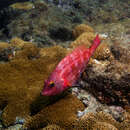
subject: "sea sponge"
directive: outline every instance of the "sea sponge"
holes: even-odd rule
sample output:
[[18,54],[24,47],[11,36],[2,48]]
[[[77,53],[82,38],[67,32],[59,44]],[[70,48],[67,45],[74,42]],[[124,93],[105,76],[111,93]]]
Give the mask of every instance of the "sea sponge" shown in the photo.
[[30,2],[24,2],[20,3],[16,3],[11,5],[10,7],[12,7],[14,9],[27,10],[33,9],[34,5]]
[[73,36],[76,38],[82,34],[82,33],[87,32],[92,32],[93,33],[94,32],[93,28],[85,24],[79,24],[81,25],[77,25],[74,29],[73,32]]
[[42,126],[42,124],[55,124],[61,127],[62,128],[66,128],[70,130],[71,130],[74,125],[75,127],[75,121],[78,120],[76,113],[80,110],[83,110],[84,108],[84,106],[79,99],[78,99],[74,96],[70,94],[66,96],[60,100],[55,103],[44,108],[37,114],[25,122],[27,123],[24,124],[24,128],[31,129],[35,129],[39,127],[40,126]]
[[[28,55],[29,47],[27,47],[27,50],[26,49],[26,47],[23,47],[23,51],[21,52],[22,57],[22,58],[16,56],[13,60],[5,64],[0,64],[0,106],[1,108],[5,107],[4,108],[2,115],[2,120],[4,125],[7,126],[13,123],[14,122],[16,117],[24,117],[29,115],[30,113],[30,103],[31,105],[34,100],[36,100],[40,93],[43,88],[44,82],[44,80],[48,78],[49,75],[54,69],[60,60],[65,56],[65,51],[61,51],[58,55],[59,49],[60,51],[59,47],[55,47],[56,54],[52,57],[53,53],[49,55],[48,56],[48,51],[51,52],[51,50],[54,50],[53,47],[44,50],[47,54],[47,56],[37,58],[37,59],[30,60],[32,59],[23,58],[28,56],[24,55],[24,54]],[[32,54],[34,50],[35,53],[35,48],[29,48],[31,49],[31,54]],[[42,103],[45,101],[45,97],[40,99],[44,101]],[[26,51],[24,52],[24,48],[26,50]]]

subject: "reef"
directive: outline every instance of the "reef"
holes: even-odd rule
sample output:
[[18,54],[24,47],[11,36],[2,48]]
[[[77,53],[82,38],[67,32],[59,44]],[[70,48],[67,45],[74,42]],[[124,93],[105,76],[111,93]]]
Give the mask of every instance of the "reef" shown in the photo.
[[[8,62],[4,64],[0,64],[0,91],[0,108],[2,109],[4,108],[2,115],[2,120],[4,125],[7,126],[12,123],[15,122],[16,117],[24,117],[30,114],[31,113],[30,106],[32,102],[33,101],[39,96],[41,90],[42,90],[44,82],[44,79],[46,79],[50,73],[55,67],[58,62],[65,56],[66,52],[62,47],[57,46],[50,48],[45,48],[44,52],[44,56],[40,56],[40,50],[37,48],[32,44],[24,44],[22,48],[21,49],[16,51],[15,56]],[[45,100],[41,98],[40,100],[46,101]],[[20,46],[17,43],[16,46]],[[51,52],[55,52],[56,53],[51,53]],[[21,42],[20,40],[19,43]]]
[[52,130],[50,129],[57,130],[66,130],[62,128],[57,125],[52,124],[54,125],[49,125],[46,127],[38,130],[50,130],[48,129]]
[[[129,59],[127,56],[126,60],[129,60],[124,63],[119,61],[122,59],[122,55],[119,55],[118,60],[112,59],[114,60],[110,60],[110,62],[106,61],[94,60],[93,64],[89,65],[86,70],[86,75],[82,76],[84,77],[83,79],[87,84],[86,89],[92,93],[97,97],[100,102],[104,103],[104,102],[109,105],[111,104],[115,105],[119,105],[123,107],[126,105],[127,106],[129,106],[129,93],[128,93],[130,85],[129,78],[130,76]],[[123,55],[128,56],[124,54],[127,52],[128,53],[129,53],[128,49],[125,49],[124,53]],[[123,48],[118,50],[119,53],[122,52],[122,51]],[[113,45],[112,48],[114,47],[114,49],[116,45]],[[114,53],[114,50],[112,49],[113,50],[112,52]],[[96,85],[96,90],[95,88]]]
[[73,36],[76,38],[82,34],[82,33],[87,32],[94,32],[93,28],[85,24],[79,24],[81,25],[77,25],[74,29],[73,32]]
[[[113,55],[110,49],[110,47],[103,37],[101,36],[100,35],[100,39],[103,40],[102,42],[96,50],[93,56],[92,57],[92,58],[100,60],[104,60],[107,59],[111,60],[113,59]],[[95,36],[96,36],[94,32],[91,32],[91,30],[88,32],[81,32],[79,36],[80,37],[78,37],[71,43],[69,47],[74,49],[75,48],[81,45],[85,45],[88,49],[92,44],[93,39],[94,41]]]
[[20,3],[15,3],[10,6],[11,7],[14,9],[25,10],[29,10],[33,8],[35,6],[30,2],[24,2]]
[[[75,0],[67,1],[62,0],[60,1],[36,0],[35,1],[22,3],[16,3],[7,8],[0,11],[0,37],[5,40],[6,39],[10,40],[12,38],[16,36],[21,38],[24,40],[33,41],[38,45],[43,47],[44,45],[65,44],[73,40],[72,34],[74,34],[74,36],[78,35],[73,29],[74,27],[78,25],[81,30],[84,31],[90,29],[89,31],[93,31],[93,29],[89,27],[88,28],[85,24],[93,26],[93,25],[98,24],[116,22],[124,20],[125,18],[129,18],[128,9],[128,0],[124,1],[119,0],[115,0],[114,3],[112,0],[104,1],[97,0],[91,1],[84,0],[74,1]],[[12,3],[12,1],[6,0],[7,1],[11,3]],[[80,25],[78,24],[82,24],[82,26]],[[18,0],[15,2],[20,1]]]
[[46,107],[39,112],[39,113],[32,117],[28,119],[27,120],[24,126],[22,127],[29,129],[35,129],[40,126],[42,127],[43,126],[49,124],[54,124],[58,125],[62,128],[66,128],[71,129],[75,124],[75,122],[73,121],[77,120],[77,114],[76,116],[77,111],[82,110],[84,109],[84,105],[74,96],[72,95],[68,95],[66,96],[62,99],[51,105]]
[[[130,48],[128,44],[129,42],[129,29],[128,31],[129,24],[122,24],[116,24],[115,29],[112,24],[98,25],[93,29],[93,25],[99,23],[107,23],[114,21],[122,20],[128,16],[128,13],[123,13],[127,11],[128,7],[127,3],[118,1],[118,7],[122,8],[125,7],[120,16],[116,6],[117,0],[111,2],[111,0],[105,1],[100,0],[88,1],[67,1],[69,2],[63,1],[60,4],[59,1],[36,0],[31,3],[16,3],[4,10],[0,11],[0,18],[1,22],[0,27],[0,36],[1,40],[6,39],[5,42],[0,42],[0,111],[0,125],[1,125],[8,129],[12,129],[12,124],[15,125],[14,128],[21,127],[23,124],[23,128],[30,129],[46,130],[48,129],[71,130],[80,129],[78,130],[88,129],[93,130],[98,129],[105,130],[128,130],[130,127],[130,108],[129,110],[130,100],[129,90],[130,84],[130,61],[129,52]],[[90,46],[97,33],[102,41],[102,42],[93,55],[85,71],[82,75],[78,82],[81,88],[75,87],[75,90],[72,89],[60,95],[52,97],[44,97],[40,95],[44,85],[44,80],[47,79],[50,74],[62,58],[64,57],[79,45],[84,44],[88,49]],[[71,8],[64,8],[69,3]],[[114,9],[111,15],[109,13],[111,9]],[[97,7],[100,3],[102,7]],[[107,9],[111,6],[110,10]],[[126,38],[125,42],[122,41]]]
[[[70,96],[68,96],[52,105],[47,107],[34,116],[30,118],[29,117],[23,127],[25,129],[31,130],[39,128],[45,126],[49,124],[56,124],[56,126],[58,125],[62,130],[62,128],[71,130],[80,129],[80,130],[89,129],[93,130],[98,128],[101,129],[111,130],[112,129],[116,130],[120,129],[122,130],[122,128],[126,130],[129,128],[129,120],[128,122],[129,117],[125,118],[125,120],[121,123],[120,123],[113,119],[113,118],[110,114],[102,112],[90,113],[86,114],[80,118],[77,117],[75,112],[80,109],[79,108],[78,105],[75,104],[79,102],[77,99],[77,101],[72,103],[71,99],[75,100],[74,99],[72,95]],[[60,112],[61,112],[58,117],[57,114]],[[72,107],[68,107],[68,105],[71,106],[72,104]],[[69,101],[71,101],[71,105],[70,103]],[[62,105],[62,107],[59,106]],[[54,125],[53,127],[55,128]],[[72,110],[73,108],[73,112]],[[56,118],[55,116],[56,114]],[[46,130],[46,127],[45,128]]]

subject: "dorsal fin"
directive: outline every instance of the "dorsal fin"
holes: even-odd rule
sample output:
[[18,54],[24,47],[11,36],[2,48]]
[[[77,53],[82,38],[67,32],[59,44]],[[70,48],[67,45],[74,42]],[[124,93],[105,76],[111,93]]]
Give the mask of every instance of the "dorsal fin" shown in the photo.
[[98,34],[97,34],[94,40],[93,39],[93,43],[89,49],[90,53],[90,55],[94,55],[93,54],[98,46],[100,45],[101,41]]

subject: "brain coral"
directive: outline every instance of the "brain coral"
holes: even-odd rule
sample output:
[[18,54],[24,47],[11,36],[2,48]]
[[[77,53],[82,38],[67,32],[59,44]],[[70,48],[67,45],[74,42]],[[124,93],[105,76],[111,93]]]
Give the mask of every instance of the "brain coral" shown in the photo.
[[87,32],[94,32],[93,28],[85,24],[79,24],[81,25],[77,25],[74,29],[73,32],[73,36],[76,38],[82,34],[82,33]]
[[[27,47],[25,44],[22,48],[23,49],[16,52],[16,57],[14,57],[14,59],[9,62],[5,64],[0,64],[0,109],[3,109],[2,118],[3,124],[6,126],[14,122],[16,117],[24,117],[30,114],[30,105],[39,95],[43,87],[44,81],[55,67],[58,62],[66,55],[66,51],[60,47],[58,46],[48,48],[44,50],[44,56],[40,57],[37,57],[38,52],[39,50],[39,52],[41,51],[32,45],[28,44],[27,43]],[[26,58],[30,56],[36,57],[37,58]],[[53,51],[57,52],[53,56]],[[42,99],[44,103],[44,97],[42,97]],[[59,52],[60,49],[60,54]]]

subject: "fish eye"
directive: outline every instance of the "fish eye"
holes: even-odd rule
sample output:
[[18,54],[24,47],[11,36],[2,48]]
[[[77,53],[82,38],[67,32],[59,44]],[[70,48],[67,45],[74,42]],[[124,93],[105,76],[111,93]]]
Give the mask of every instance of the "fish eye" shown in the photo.
[[54,87],[55,85],[55,84],[52,80],[49,84],[50,87]]

